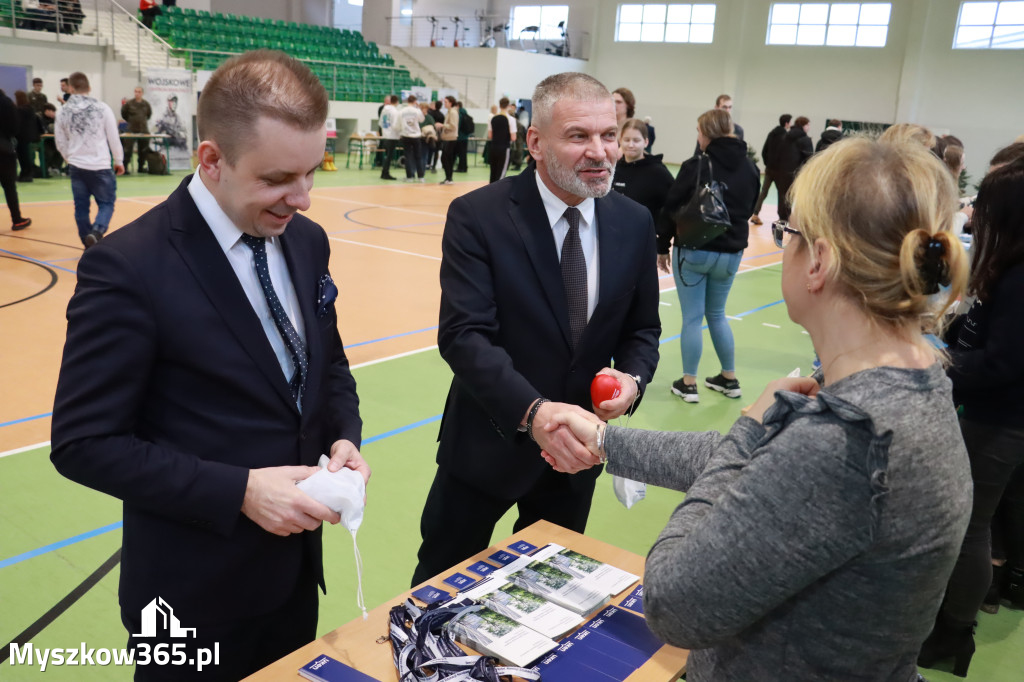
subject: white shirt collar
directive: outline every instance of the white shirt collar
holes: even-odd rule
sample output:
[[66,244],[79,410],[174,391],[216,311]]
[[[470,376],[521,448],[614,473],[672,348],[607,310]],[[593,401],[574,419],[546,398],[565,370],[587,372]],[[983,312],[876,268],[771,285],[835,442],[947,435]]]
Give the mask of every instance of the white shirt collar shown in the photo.
[[[556,196],[545,184],[539,172],[535,171],[535,177],[540,195],[551,226],[554,227],[557,221],[562,218],[569,205]],[[592,225],[595,211],[595,202],[592,197],[588,197],[575,207],[580,211],[581,217],[580,229],[584,229]]]
[[[200,173],[197,168],[188,186],[188,190],[194,201],[200,213],[209,226],[221,248],[226,253],[240,241],[243,233],[226,214],[200,177]],[[273,244],[277,237],[268,239]]]

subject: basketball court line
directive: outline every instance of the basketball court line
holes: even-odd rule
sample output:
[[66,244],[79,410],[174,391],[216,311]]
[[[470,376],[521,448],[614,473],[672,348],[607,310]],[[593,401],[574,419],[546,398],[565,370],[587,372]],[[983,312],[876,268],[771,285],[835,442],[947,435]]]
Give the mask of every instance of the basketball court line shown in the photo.
[[391,252],[411,256],[438,261],[441,261],[441,257],[426,255],[387,247],[334,237],[329,237],[330,240],[354,245]]

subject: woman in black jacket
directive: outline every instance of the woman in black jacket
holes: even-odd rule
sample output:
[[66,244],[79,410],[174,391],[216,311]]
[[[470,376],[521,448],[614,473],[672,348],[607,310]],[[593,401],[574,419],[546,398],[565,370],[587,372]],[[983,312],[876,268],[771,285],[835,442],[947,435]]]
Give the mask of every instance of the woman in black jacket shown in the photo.
[[706,318],[713,343],[721,365],[721,373],[705,379],[704,385],[731,398],[740,398],[741,392],[735,372],[733,336],[725,316],[725,304],[748,240],[748,219],[758,196],[759,174],[747,155],[746,145],[734,136],[732,118],[726,110],[712,109],[698,118],[698,143],[703,153],[684,162],[669,193],[658,221],[658,265],[664,272],[669,272],[669,247],[675,234],[674,216],[695,194],[699,171],[701,184],[712,178],[725,186],[724,198],[732,226],[723,234],[697,249],[675,247],[672,267],[683,316],[681,339],[683,376],[672,384],[672,392],[687,402],[698,402],[697,372],[702,350],[702,320]]
[[40,119],[29,103],[26,91],[18,90],[15,94],[15,103],[17,110],[17,152],[20,168],[17,182],[33,182],[35,167],[32,158],[32,150],[31,145],[37,143],[41,140],[42,126]]
[[630,118],[624,122],[620,134],[620,146],[622,157],[617,161],[612,189],[647,207],[655,221],[658,217],[673,181],[671,174],[662,162],[663,155],[652,155],[644,153],[648,143],[648,127],[642,120]]
[[779,178],[777,182],[778,198],[778,214],[780,220],[789,220],[791,209],[787,196],[788,192],[794,181],[798,171],[814,153],[812,141],[808,134],[810,126],[810,121],[806,116],[801,116],[796,119],[780,145],[778,166]]
[[[939,660],[954,658],[954,674],[965,677],[975,648],[973,631],[977,614],[992,580],[990,523],[1015,468],[1024,464],[1024,396],[1019,389],[1024,377],[1024,357],[1018,345],[1024,333],[1024,317],[1020,313],[1020,302],[1024,296],[1024,202],[1024,159],[1019,159],[989,172],[982,182],[974,206],[971,278],[968,290],[978,298],[968,312],[946,331],[952,360],[948,373],[953,383],[955,400],[964,408],[959,422],[970,461],[974,487],[972,516],[935,627],[923,646],[917,663],[923,667],[931,667]],[[1020,547],[1012,540],[1007,547],[1008,553],[1020,554]],[[1022,557],[1008,556],[1010,563],[1019,563]]]

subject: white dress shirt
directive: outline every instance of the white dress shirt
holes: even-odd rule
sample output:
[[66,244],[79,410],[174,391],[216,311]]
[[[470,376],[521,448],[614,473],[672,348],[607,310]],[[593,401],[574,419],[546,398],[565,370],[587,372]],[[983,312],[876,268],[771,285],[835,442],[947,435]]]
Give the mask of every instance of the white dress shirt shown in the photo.
[[[188,190],[227,258],[253,309],[259,318],[265,334],[273,349],[286,380],[290,380],[296,370],[295,363],[273,318],[255,270],[253,251],[241,239],[243,233],[224,212],[202,180],[197,170],[189,184]],[[268,267],[273,287],[288,317],[306,348],[306,334],[296,292],[285,261],[280,238],[266,238],[266,247]]]
[[[588,322],[595,309],[599,298],[599,258],[595,200],[591,198],[587,198],[575,207],[580,211],[581,217],[579,228],[580,240],[586,263],[587,271],[588,307],[587,316]],[[539,173],[534,173],[542,201],[550,223],[558,256],[560,261],[563,241],[569,229],[568,221],[564,218],[564,213],[569,206],[555,195],[544,183]]]

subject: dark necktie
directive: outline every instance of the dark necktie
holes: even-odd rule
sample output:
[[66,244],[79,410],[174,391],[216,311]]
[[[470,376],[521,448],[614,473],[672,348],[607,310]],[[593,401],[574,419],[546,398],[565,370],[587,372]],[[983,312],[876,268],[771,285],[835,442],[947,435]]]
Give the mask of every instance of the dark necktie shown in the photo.
[[273,319],[295,364],[295,371],[288,384],[296,403],[300,402],[308,368],[308,361],[302,341],[287,315],[273,287],[269,271],[266,250],[266,243],[264,238],[243,234],[242,241],[251,248],[254,254],[255,270]]
[[561,256],[561,274],[568,304],[572,348],[576,347],[587,323],[588,297],[587,268],[579,233],[580,211],[574,207],[568,207],[564,215],[570,227],[562,243]]

